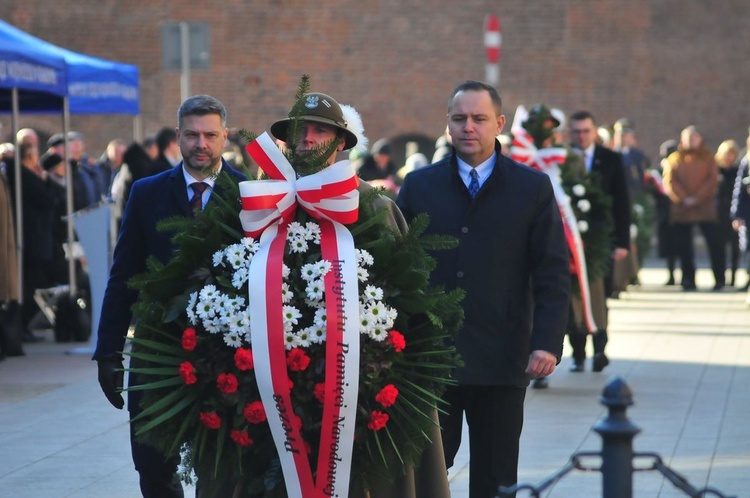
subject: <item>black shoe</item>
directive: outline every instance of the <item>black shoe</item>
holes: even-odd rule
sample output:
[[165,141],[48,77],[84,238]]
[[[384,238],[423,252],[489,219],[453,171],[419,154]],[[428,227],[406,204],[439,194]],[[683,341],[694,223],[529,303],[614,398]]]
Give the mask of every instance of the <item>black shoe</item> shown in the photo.
[[579,362],[578,361],[574,361],[568,369],[572,372],[583,372],[584,370],[584,365],[583,361]]
[[683,283],[682,286],[684,291],[693,291],[697,290],[695,283],[687,282],[688,283]]
[[601,372],[608,364],[609,366],[609,361],[607,357],[604,353],[596,353],[593,359],[592,368],[592,372]]
[[545,389],[549,387],[549,382],[547,377],[542,377],[540,378],[535,379],[532,383],[532,388],[535,389]]
[[713,288],[713,291],[721,291],[724,286],[724,284],[720,283],[716,283]]
[[665,284],[667,286],[671,286],[675,285],[675,281],[674,276],[670,274],[669,278]]

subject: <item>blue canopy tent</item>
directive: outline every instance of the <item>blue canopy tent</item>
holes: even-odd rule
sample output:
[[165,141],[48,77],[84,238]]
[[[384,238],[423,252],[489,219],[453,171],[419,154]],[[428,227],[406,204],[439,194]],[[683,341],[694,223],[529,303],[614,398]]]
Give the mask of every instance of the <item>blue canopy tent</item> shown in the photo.
[[[85,55],[62,48],[33,36],[5,22],[0,19],[0,50],[15,54],[38,54],[51,60],[63,60],[66,76],[61,80],[65,88],[63,92],[47,92],[59,95],[67,95],[69,100],[69,113],[74,114],[139,114],[139,76],[138,69],[135,65],[124,64]],[[24,106],[23,112],[49,112],[62,110],[61,101],[43,97],[29,102],[29,106]],[[8,111],[0,100],[0,109]]]
[[[64,136],[68,136],[70,125],[70,114],[129,114],[134,116],[134,136],[139,139],[139,76],[137,67],[81,54],[62,48],[33,36],[5,22],[0,19],[0,112],[13,112],[13,131],[18,129],[18,113],[46,113],[62,111]],[[67,183],[68,242],[74,241],[72,217],[73,211],[72,170],[67,168]],[[76,289],[75,262],[71,258],[69,266],[70,290],[74,295]],[[20,235],[23,221],[20,206],[20,194],[17,198],[17,230]],[[18,247],[20,266],[23,241],[19,238]],[[20,173],[16,177],[16,191],[20,193]],[[16,166],[21,166],[17,147]],[[67,160],[67,146],[65,154]]]

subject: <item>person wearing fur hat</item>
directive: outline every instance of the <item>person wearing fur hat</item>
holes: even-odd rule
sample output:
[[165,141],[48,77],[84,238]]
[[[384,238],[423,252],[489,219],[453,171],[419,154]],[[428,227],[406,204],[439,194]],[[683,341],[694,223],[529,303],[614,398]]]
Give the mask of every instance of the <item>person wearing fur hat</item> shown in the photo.
[[[335,162],[338,153],[357,147],[367,150],[367,141],[359,114],[352,107],[339,104],[332,96],[317,92],[308,92],[294,105],[287,118],[274,122],[270,129],[275,138],[283,142],[286,148],[295,149],[296,153],[311,154],[327,146],[331,146],[333,141],[338,140],[333,152],[323,165],[304,171],[306,165],[294,165],[298,175],[311,174]],[[381,481],[371,485],[369,489],[351,489],[348,496],[358,498],[446,498],[450,496],[440,431],[437,422],[437,410],[432,414],[435,422],[430,438],[432,442],[423,453],[421,463],[416,467],[405,465],[402,477],[393,482]],[[404,233],[407,229],[407,224],[400,210],[390,198],[382,195],[371,205],[375,212],[385,207],[387,213],[383,221],[390,229]],[[360,195],[374,187],[361,180],[358,187]],[[296,131],[292,131],[295,116],[299,116]]]

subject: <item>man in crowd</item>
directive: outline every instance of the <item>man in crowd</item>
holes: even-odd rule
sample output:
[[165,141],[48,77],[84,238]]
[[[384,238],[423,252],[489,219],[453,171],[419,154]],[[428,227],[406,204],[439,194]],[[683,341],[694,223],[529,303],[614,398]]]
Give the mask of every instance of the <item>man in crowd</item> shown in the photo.
[[[177,216],[191,216],[194,210],[203,208],[210,200],[216,183],[211,174],[229,175],[234,181],[242,181],[245,177],[231,168],[220,158],[227,138],[226,109],[217,99],[206,95],[196,95],[184,101],[178,111],[177,139],[184,160],[179,166],[159,174],[139,180],[134,184],[123,216],[121,231],[114,253],[113,263],[103,303],[96,350],[93,357],[98,363],[99,381],[105,395],[113,406],[121,410],[125,403],[120,393],[123,384],[122,357],[127,332],[132,318],[131,307],[137,298],[137,292],[127,287],[130,278],[146,270],[146,260],[153,256],[165,265],[172,257],[176,248],[171,240],[172,234],[158,231],[156,225],[160,220]],[[133,461],[140,476],[140,487],[144,498],[183,497],[182,485],[174,478],[180,455],[162,455],[153,448],[137,443],[131,424],[131,441]],[[141,391],[129,392],[128,407],[132,419],[140,412]],[[138,379],[131,375],[128,383],[132,386],[138,384]]]
[[[605,194],[612,198],[612,213],[614,222],[612,267],[616,261],[624,260],[628,255],[630,246],[630,225],[631,219],[629,193],[623,165],[620,154],[596,143],[597,129],[593,115],[587,111],[578,111],[571,115],[569,121],[569,129],[572,146],[583,156],[587,171],[599,185]],[[608,340],[606,328],[602,328],[592,335],[594,351],[592,370],[596,372],[602,371],[609,363],[609,359],[604,352]],[[572,334],[570,338],[574,361],[570,371],[581,373],[584,369],[585,351],[588,334]],[[604,285],[605,297],[612,294],[612,271],[605,279]]]
[[464,325],[455,338],[455,345],[465,364],[456,371],[457,386],[447,388],[444,397],[447,405],[440,419],[447,467],[451,467],[460,444],[464,413],[469,427],[470,449],[470,498],[490,498],[496,496],[499,485],[510,486],[517,482],[519,442],[523,421],[523,406],[529,379],[551,374],[560,360],[569,304],[570,286],[568,255],[560,215],[549,178],[502,155],[497,137],[505,124],[500,98],[493,86],[468,80],[453,91],[448,104],[448,129],[454,149],[449,157],[408,174],[398,195],[397,203],[408,221],[423,212],[431,217],[427,233],[453,236],[459,240],[458,248],[434,253],[438,264],[432,275],[432,283],[450,289],[461,287],[466,291]]
[[157,133],[156,140],[159,153],[156,159],[151,165],[148,172],[149,175],[154,175],[170,169],[179,164],[182,159],[178,142],[178,138],[175,130],[169,127],[164,127]]

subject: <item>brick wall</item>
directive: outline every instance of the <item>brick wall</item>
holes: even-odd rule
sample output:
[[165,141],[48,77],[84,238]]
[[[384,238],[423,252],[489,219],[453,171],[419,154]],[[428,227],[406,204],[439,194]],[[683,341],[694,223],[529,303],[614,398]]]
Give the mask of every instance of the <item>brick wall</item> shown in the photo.
[[[0,18],[30,33],[70,49],[139,66],[143,131],[146,135],[174,122],[180,99],[180,73],[162,71],[161,28],[163,22],[206,21],[211,27],[211,70],[192,73],[192,93],[210,93],[228,105],[230,125],[262,131],[288,111],[300,74],[311,74],[313,87],[359,109],[372,143],[379,137],[413,134],[436,138],[445,127],[446,97],[459,81],[484,78],[483,18],[488,12],[498,14],[503,27],[502,75],[500,88],[509,122],[516,105],[542,103],[571,112],[585,107],[606,123],[626,115],[635,122],[641,146],[655,159],[661,141],[675,137],[687,124],[695,124],[713,149],[726,137],[744,141],[750,120],[750,62],[750,11],[742,1],[668,0],[540,0],[530,2],[475,0],[458,2],[430,0],[331,0],[320,2],[293,0],[226,0],[222,2],[119,0],[80,1],[0,0]],[[127,116],[73,116],[72,126],[86,134],[89,151],[98,155],[111,137],[132,138],[132,119]],[[59,116],[23,116],[21,124],[53,132],[61,127]],[[8,130],[8,116],[0,117]]]

